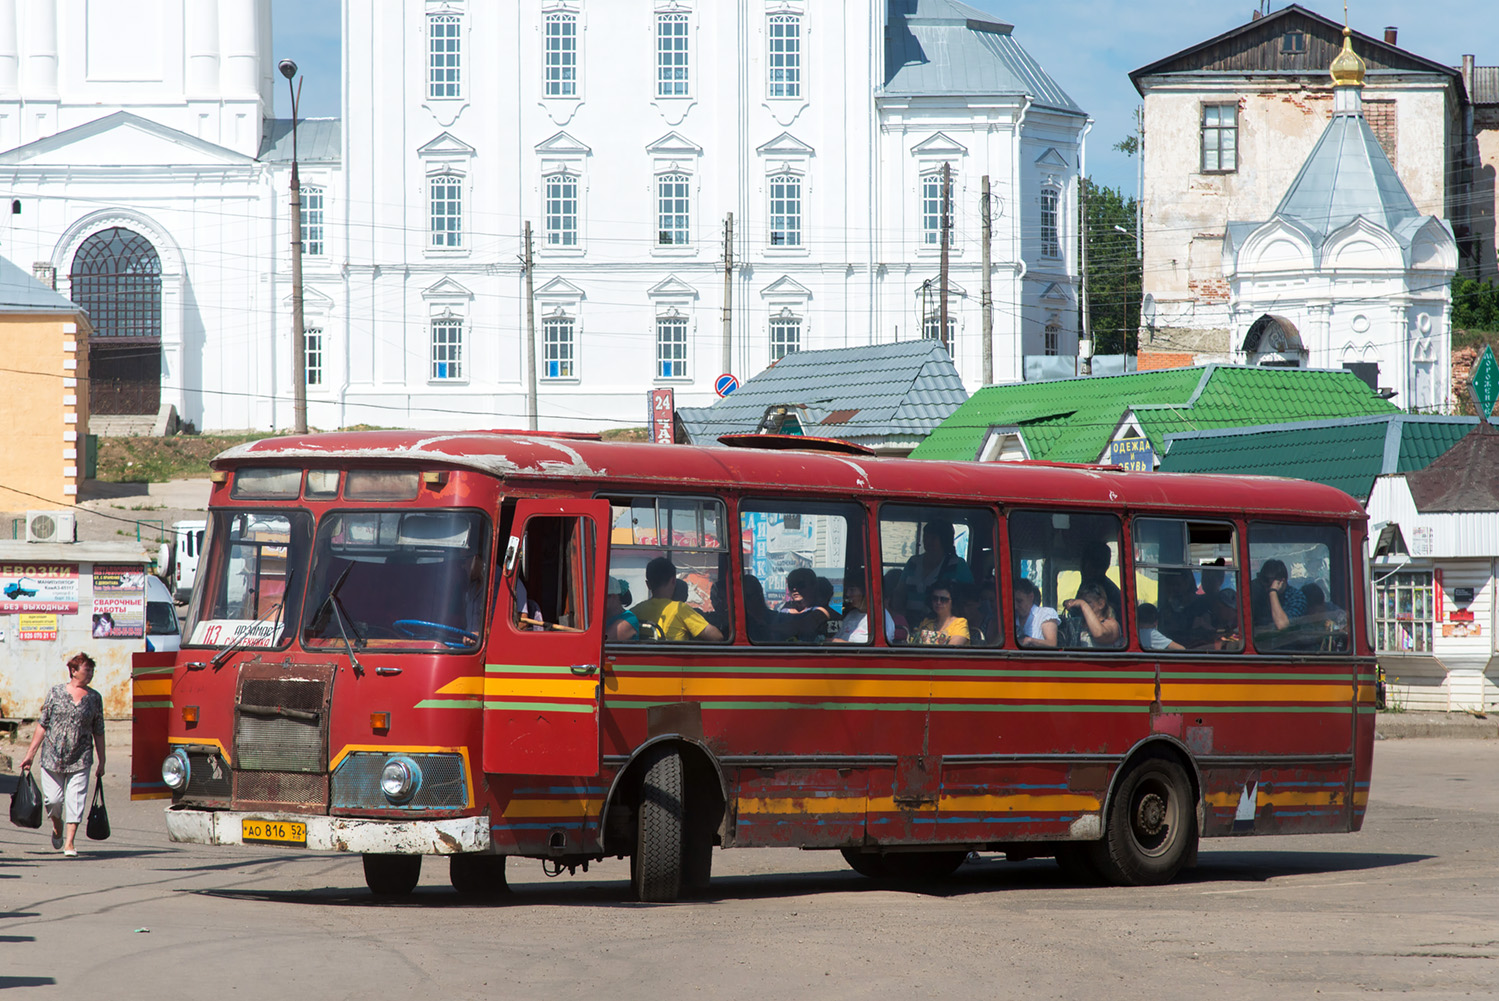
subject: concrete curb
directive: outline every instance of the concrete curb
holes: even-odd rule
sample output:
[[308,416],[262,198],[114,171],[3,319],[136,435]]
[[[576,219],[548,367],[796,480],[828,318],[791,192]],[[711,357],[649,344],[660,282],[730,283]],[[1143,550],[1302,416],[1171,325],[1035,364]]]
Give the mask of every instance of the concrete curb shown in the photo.
[[1499,739],[1499,717],[1492,715],[1480,719],[1469,713],[1453,712],[1380,712],[1376,721],[1376,739],[1432,738],[1483,739]]

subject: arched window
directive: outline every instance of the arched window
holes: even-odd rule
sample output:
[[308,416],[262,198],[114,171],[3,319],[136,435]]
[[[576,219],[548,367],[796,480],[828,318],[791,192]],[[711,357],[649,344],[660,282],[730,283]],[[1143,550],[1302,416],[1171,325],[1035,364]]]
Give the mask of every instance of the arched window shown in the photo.
[[159,341],[161,334],[161,265],[159,256],[149,240],[130,230],[117,227],[101,231],[88,238],[75,254],[71,271],[71,299],[89,313],[94,338],[145,338]]

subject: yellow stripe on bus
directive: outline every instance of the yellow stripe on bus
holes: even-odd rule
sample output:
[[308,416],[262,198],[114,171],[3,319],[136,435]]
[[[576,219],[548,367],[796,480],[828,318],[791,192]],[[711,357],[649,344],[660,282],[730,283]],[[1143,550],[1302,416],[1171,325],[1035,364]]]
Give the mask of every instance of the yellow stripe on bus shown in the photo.
[[153,696],[171,696],[172,679],[168,677],[163,679],[135,680],[132,685],[134,696],[138,698]]
[[1349,703],[1353,696],[1348,684],[1316,684],[1294,685],[1272,684],[1208,684],[1171,682],[1163,680],[1161,684],[1161,700],[1163,704],[1184,702],[1194,704],[1221,702],[1242,704],[1299,702]]
[[966,795],[941,797],[940,804],[925,802],[914,807],[898,806],[893,797],[839,797],[835,796],[741,797],[738,801],[738,813],[743,814],[843,814],[911,812],[922,813],[949,811],[966,813],[985,812],[1037,812],[1060,813],[1095,812],[1101,809],[1101,802],[1092,795],[1064,793],[1060,794]]
[[[834,797],[799,796],[782,798],[742,797],[737,800],[738,814],[783,814],[790,813],[813,814],[864,814],[867,801],[869,809],[874,809],[875,800],[866,801],[864,797]],[[894,809],[893,801],[886,798],[890,810]],[[925,809],[930,810],[935,808],[929,805]]]
[[971,795],[941,797],[939,809],[944,811],[965,812],[1025,812],[1029,811],[1071,813],[1100,811],[1101,804],[1097,797],[1078,793],[1055,793],[1051,794]]
[[[1345,795],[1342,790],[1309,792],[1293,791],[1267,793],[1261,789],[1256,796],[1256,806],[1315,806],[1340,805],[1345,802]],[[1224,793],[1213,793],[1204,797],[1206,803],[1211,806],[1227,808],[1237,806],[1242,794],[1236,790]]]
[[593,677],[544,679],[540,678],[524,678],[464,677],[452,681],[437,690],[439,696],[481,696],[491,700],[512,697],[527,697],[545,699],[594,699],[598,682]]
[[604,799],[598,797],[578,800],[560,799],[513,799],[504,808],[501,815],[507,818],[565,817],[594,815],[601,811]]
[[1133,702],[1150,702],[1154,696],[1154,685],[1148,681],[1072,683],[1021,681],[988,682],[932,681],[915,679],[843,678],[819,678],[621,677],[611,675],[606,682],[606,695],[629,698],[751,698],[888,699],[901,701],[952,700],[994,701],[1008,699],[1029,701],[1051,699]]

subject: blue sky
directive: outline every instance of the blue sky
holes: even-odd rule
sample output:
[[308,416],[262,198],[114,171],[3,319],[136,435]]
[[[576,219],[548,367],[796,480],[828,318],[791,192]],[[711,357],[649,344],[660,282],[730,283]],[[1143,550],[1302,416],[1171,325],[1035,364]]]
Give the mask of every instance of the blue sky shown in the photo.
[[[1088,142],[1088,172],[1097,182],[1135,192],[1134,161],[1112,150],[1112,145],[1133,130],[1133,110],[1140,101],[1127,76],[1133,70],[1249,21],[1257,0],[1175,0],[1169,3],[1116,0],[966,0],[1015,24],[1015,37],[1096,121]],[[1399,28],[1399,45],[1419,56],[1456,66],[1464,52],[1474,53],[1479,65],[1499,65],[1499,22],[1492,0],[1432,0],[1415,6],[1406,0],[1353,0],[1350,13],[1354,29],[1379,38],[1388,24]],[[305,77],[301,111],[306,116],[337,116],[340,112],[340,0],[273,0],[275,58],[294,58]],[[1342,5],[1312,0],[1302,5],[1335,20],[1342,20]],[[277,115],[290,114],[285,84],[277,88]],[[1272,10],[1285,5],[1272,0]]]

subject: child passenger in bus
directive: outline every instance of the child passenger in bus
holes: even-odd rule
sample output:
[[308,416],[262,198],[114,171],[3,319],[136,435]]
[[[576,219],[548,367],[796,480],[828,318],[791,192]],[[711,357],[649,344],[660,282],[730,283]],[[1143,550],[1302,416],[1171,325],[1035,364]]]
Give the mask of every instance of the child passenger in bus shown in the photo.
[[628,583],[622,579],[610,577],[607,584],[604,631],[607,640],[626,642],[637,640],[641,623],[634,613],[626,607],[633,601]]
[[1063,603],[1070,614],[1074,613],[1081,616],[1083,628],[1078,635],[1082,646],[1100,648],[1118,647],[1122,641],[1122,628],[1114,608],[1109,604],[1104,588],[1095,581],[1082,584],[1076,597]]
[[1141,650],[1152,651],[1177,651],[1186,650],[1183,645],[1174,641],[1158,629],[1159,612],[1156,605],[1145,602],[1138,605],[1136,618]]
[[1020,577],[1015,579],[1013,586],[1013,602],[1016,621],[1015,634],[1019,645],[1023,647],[1056,648],[1058,644],[1058,629],[1060,618],[1056,610],[1040,604],[1040,592],[1036,585],[1026,578]]

